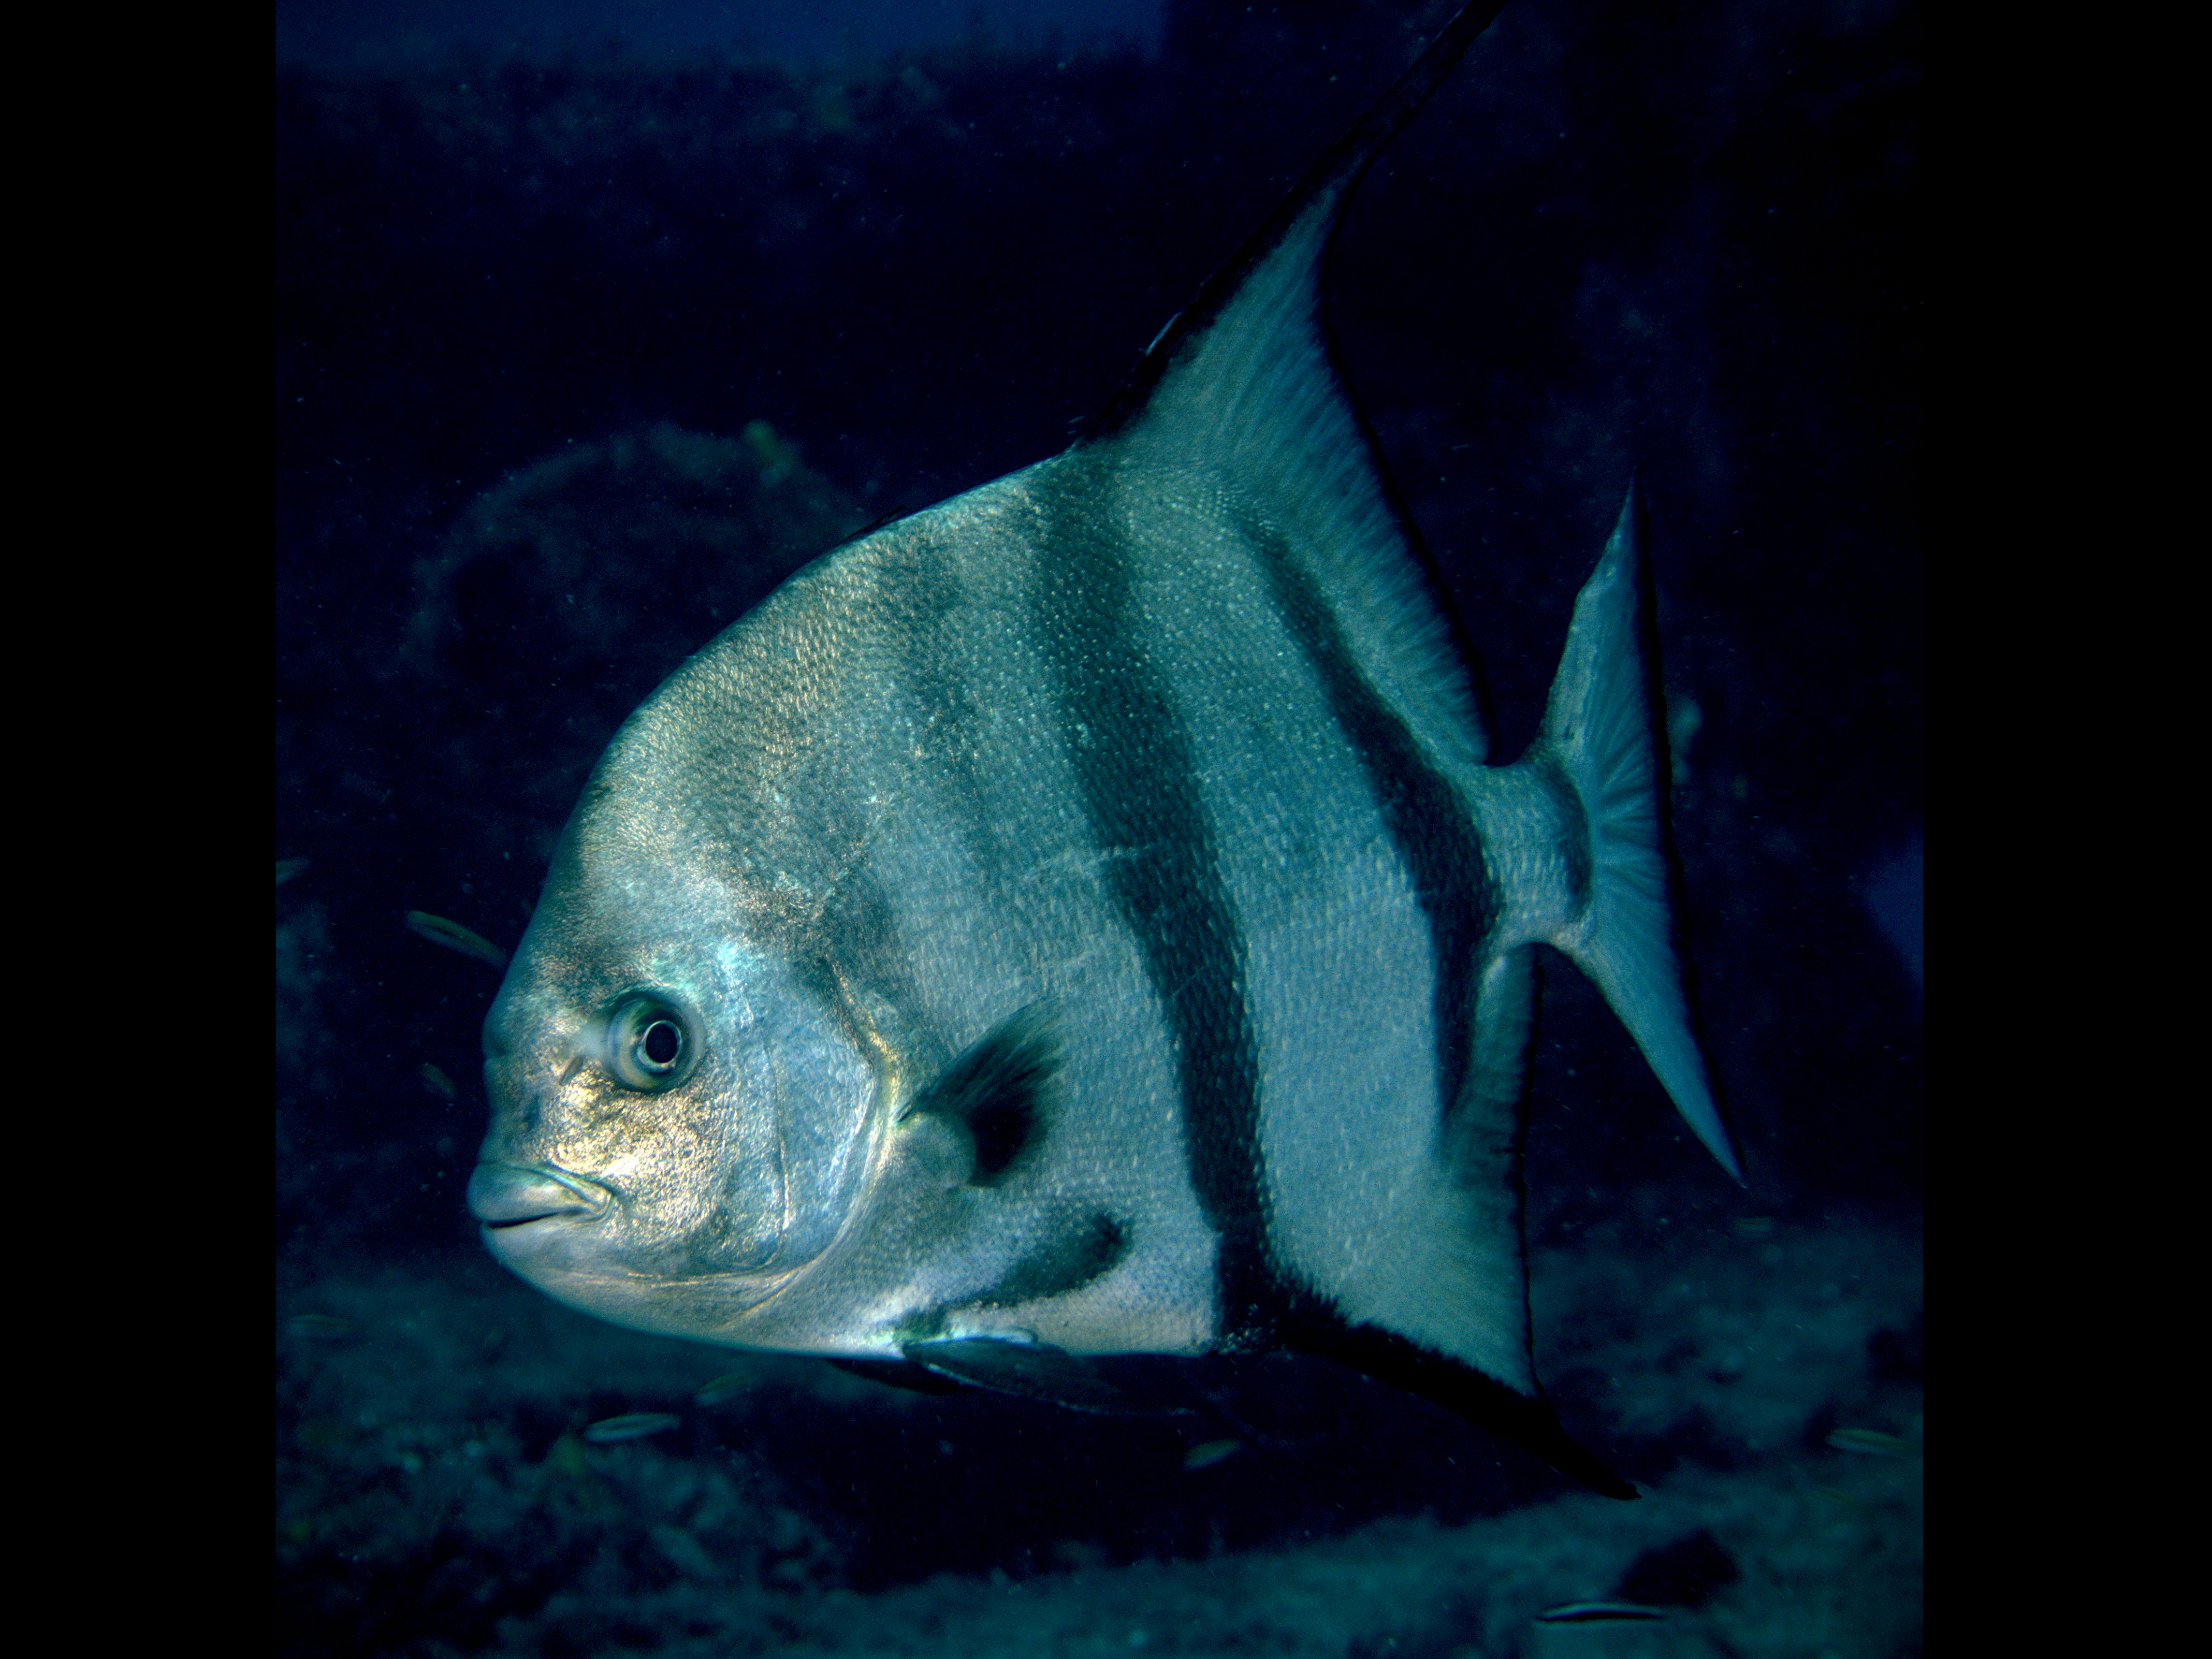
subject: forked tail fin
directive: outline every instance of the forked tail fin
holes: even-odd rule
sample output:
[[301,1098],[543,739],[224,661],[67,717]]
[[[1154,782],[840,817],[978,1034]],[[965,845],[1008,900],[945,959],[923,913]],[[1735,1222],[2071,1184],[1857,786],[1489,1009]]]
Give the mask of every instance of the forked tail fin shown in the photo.
[[1734,1178],[1744,1181],[1734,1142],[1719,1111],[1684,992],[1670,908],[1662,751],[1658,737],[1656,660],[1648,643],[1638,505],[1632,488],[1596,569],[1577,597],[1566,646],[1549,697],[1540,734],[1579,797],[1589,832],[1590,896],[1577,919],[1550,940],[1595,981],[1632,1036],[1687,1124]]

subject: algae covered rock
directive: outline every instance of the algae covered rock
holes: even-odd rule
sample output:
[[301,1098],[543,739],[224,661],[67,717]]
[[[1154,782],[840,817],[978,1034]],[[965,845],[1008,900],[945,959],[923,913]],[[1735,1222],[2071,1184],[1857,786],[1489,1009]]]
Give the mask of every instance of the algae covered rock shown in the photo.
[[623,718],[686,656],[750,609],[799,566],[863,526],[861,509],[805,464],[795,446],[757,419],[733,439],[665,424],[567,447],[514,473],[478,497],[414,573],[415,603],[395,672],[410,696],[480,718],[447,720],[427,746],[442,786],[469,802],[471,814],[497,814],[501,850],[542,858],[573,805],[586,774]]

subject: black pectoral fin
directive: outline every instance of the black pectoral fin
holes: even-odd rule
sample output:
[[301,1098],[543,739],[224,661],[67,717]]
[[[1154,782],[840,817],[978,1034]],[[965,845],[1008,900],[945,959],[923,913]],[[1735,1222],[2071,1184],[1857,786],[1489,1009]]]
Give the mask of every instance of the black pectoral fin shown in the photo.
[[1297,1346],[1352,1366],[1380,1382],[1427,1400],[1522,1447],[1563,1475],[1607,1497],[1633,1500],[1642,1494],[1565,1432],[1549,1401],[1525,1396],[1463,1364],[1424,1348],[1405,1338],[1370,1325],[1340,1328]]
[[1052,1025],[1052,1004],[1038,1001],[1008,1016],[952,1061],[943,1073],[913,1099],[902,1117],[920,1113],[934,1115],[965,1128],[972,1140],[975,1159],[969,1185],[994,1186],[1040,1140],[1050,1104],[1052,1086],[1060,1065],[1060,1048]]
[[904,1344],[901,1352],[909,1359],[941,1376],[1000,1393],[1045,1401],[1075,1410],[1102,1415],[1139,1415],[1140,1407],[1102,1379],[1083,1359],[1051,1346],[973,1337]]
[[881,1359],[831,1357],[826,1362],[836,1369],[870,1381],[916,1393],[939,1395],[960,1392],[965,1385],[948,1375],[943,1375],[908,1358]]

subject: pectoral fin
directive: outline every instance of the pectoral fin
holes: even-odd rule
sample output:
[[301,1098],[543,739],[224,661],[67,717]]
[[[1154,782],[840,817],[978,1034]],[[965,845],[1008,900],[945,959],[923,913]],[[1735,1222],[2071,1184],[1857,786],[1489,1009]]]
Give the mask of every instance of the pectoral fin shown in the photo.
[[965,1133],[973,1146],[973,1166],[969,1185],[994,1187],[1037,1146],[1042,1138],[1060,1056],[1049,1003],[1039,1001],[1014,1012],[957,1057],[939,1078],[916,1096],[900,1115],[931,1115]]

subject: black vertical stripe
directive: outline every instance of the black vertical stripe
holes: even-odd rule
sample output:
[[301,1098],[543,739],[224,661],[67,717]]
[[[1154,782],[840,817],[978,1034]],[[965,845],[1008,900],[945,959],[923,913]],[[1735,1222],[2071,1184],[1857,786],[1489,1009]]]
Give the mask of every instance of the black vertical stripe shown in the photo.
[[1439,1116],[1449,1114],[1458,1103],[1468,1076],[1482,947],[1500,912],[1500,894],[1472,818],[1452,785],[1432,767],[1402,718],[1388,706],[1360,672],[1334,611],[1280,534],[1247,515],[1240,515],[1240,531],[1256,549],[1277,609],[1320,683],[1334,717],[1363,768],[1380,816],[1406,864],[1430,931],[1437,975],[1431,996]]
[[1255,1347],[1273,1340],[1285,1296],[1269,1261],[1262,1177],[1257,1042],[1243,989],[1245,962],[1241,922],[1225,886],[1198,787],[1188,732],[1146,649],[1126,550],[1108,532],[1073,515],[1044,526],[1039,621],[1054,677],[1060,730],[1114,905],[1137,942],[1164,1017],[1176,1068],[1189,1176],[1202,1214],[1218,1235],[1217,1323],[1224,1346]]

